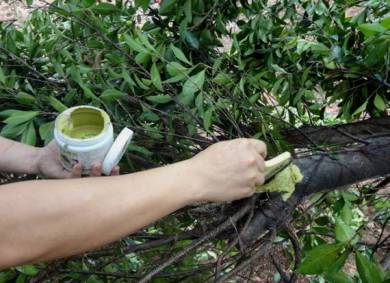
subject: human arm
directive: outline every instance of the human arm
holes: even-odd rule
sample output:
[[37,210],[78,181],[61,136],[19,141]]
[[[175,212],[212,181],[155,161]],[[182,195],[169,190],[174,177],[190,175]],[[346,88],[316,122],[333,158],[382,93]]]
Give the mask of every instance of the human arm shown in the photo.
[[72,255],[96,248],[121,238],[192,202],[201,201],[228,201],[250,196],[255,192],[255,185],[264,182],[264,159],[266,152],[265,145],[259,141],[243,139],[217,143],[191,159],[155,169],[119,176],[81,179],[29,181],[0,186],[0,249],[2,256],[0,260],[0,269],[16,265],[53,259]]
[[[73,168],[71,172],[66,171],[63,167],[59,159],[59,151],[54,141],[50,142],[47,146],[41,148],[28,145],[4,138],[0,136],[0,172],[27,174],[40,174],[49,178],[64,178],[81,177],[82,165],[77,163]],[[93,176],[101,176],[101,164],[94,164],[90,174]],[[115,167],[112,172],[112,175],[119,175],[119,167]]]

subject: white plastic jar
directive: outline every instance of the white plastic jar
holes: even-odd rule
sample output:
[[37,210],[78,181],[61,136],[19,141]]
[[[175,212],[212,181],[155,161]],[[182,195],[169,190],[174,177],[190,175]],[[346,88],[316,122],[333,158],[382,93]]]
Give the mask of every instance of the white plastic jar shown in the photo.
[[66,170],[70,171],[76,163],[82,163],[82,174],[89,174],[92,166],[95,162],[101,162],[104,174],[109,175],[112,168],[118,163],[125,151],[133,133],[130,129],[125,128],[114,142],[113,126],[107,113],[99,108],[88,106],[78,106],[67,109],[56,118],[54,132],[54,138],[60,150],[60,158],[63,165]]

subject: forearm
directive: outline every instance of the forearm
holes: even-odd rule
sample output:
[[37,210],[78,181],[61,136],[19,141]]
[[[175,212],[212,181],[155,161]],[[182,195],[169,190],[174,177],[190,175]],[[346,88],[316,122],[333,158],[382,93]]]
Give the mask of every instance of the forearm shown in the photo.
[[13,265],[57,258],[72,255],[96,248],[125,236],[184,206],[190,202],[196,200],[195,194],[188,174],[189,170],[185,161],[168,166],[143,172],[121,176],[65,180],[52,180],[32,181],[5,185],[0,188],[0,248],[2,256],[0,260],[0,269]]
[[34,174],[38,174],[37,163],[39,151],[39,148],[23,144],[7,139],[0,137],[0,172],[19,173]]

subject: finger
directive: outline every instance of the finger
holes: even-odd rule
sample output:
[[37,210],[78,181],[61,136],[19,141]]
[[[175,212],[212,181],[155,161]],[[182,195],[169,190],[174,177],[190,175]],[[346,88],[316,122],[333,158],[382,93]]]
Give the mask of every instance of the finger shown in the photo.
[[266,158],[267,154],[267,148],[266,144],[262,141],[254,139],[251,139],[251,142],[257,153],[261,155],[264,158]]
[[92,165],[90,176],[101,176],[102,172],[102,168],[101,163],[96,163]]
[[253,150],[253,156],[255,156],[257,170],[261,173],[263,173],[265,170],[265,163],[263,157],[259,155],[256,151]]
[[262,172],[255,183],[255,186],[259,186],[264,184],[265,180],[265,176]]
[[119,166],[116,166],[111,170],[111,174],[109,175],[114,176],[120,175],[120,168]]
[[77,163],[72,169],[71,174],[71,178],[80,178],[82,173],[82,167],[81,163]]

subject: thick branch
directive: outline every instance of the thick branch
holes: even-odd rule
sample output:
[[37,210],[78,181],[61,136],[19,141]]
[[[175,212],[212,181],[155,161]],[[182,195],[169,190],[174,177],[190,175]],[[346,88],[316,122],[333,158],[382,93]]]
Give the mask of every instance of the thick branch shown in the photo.
[[364,180],[390,174],[390,137],[381,137],[379,138],[367,139],[368,145],[333,153],[318,153],[294,160],[294,162],[300,169],[304,176],[303,181],[297,185],[294,193],[285,203],[278,195],[271,195],[271,199],[262,207],[257,212],[248,228],[243,232],[241,237],[243,242],[250,243],[254,241],[263,233],[268,229],[273,230],[288,222],[289,216],[294,208],[306,197],[317,192],[334,190]]
[[313,127],[309,126],[296,129],[285,129],[282,133],[286,140],[296,148],[301,147],[306,147],[314,143],[318,145],[329,144],[345,144],[358,142],[366,139],[390,134],[390,117],[383,117],[381,118],[371,119],[353,123],[330,126]]

